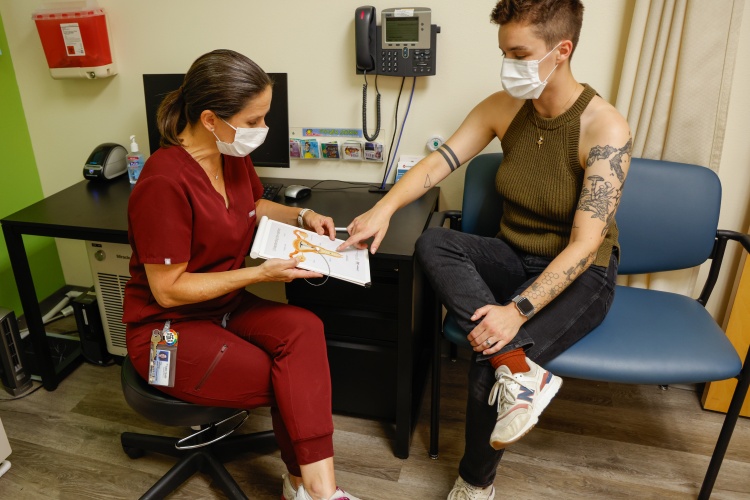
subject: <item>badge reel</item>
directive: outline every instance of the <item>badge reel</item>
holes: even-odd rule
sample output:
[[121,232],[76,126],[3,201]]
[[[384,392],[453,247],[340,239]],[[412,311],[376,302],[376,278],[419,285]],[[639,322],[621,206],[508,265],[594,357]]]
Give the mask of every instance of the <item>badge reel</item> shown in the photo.
[[149,384],[159,386],[174,387],[176,361],[178,341],[178,334],[175,330],[170,328],[170,321],[167,321],[162,330],[154,329],[151,338],[149,380]]

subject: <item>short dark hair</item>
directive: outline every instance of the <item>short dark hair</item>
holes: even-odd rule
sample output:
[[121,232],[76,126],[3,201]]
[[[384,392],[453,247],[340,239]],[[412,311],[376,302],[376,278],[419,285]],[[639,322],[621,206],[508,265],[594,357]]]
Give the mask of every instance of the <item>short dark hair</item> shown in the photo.
[[491,14],[491,22],[501,26],[511,22],[516,22],[532,26],[536,34],[545,41],[546,46],[549,50],[563,39],[572,40],[574,52],[577,47],[582,24],[584,7],[580,0],[499,0]]
[[204,110],[212,110],[219,118],[227,119],[241,111],[247,104],[273,84],[271,78],[253,61],[240,53],[226,49],[218,49],[203,55],[194,61],[187,73],[180,88],[168,94],[161,103],[157,112],[157,123],[161,137],[161,146],[180,145],[179,135],[187,125],[196,123]]

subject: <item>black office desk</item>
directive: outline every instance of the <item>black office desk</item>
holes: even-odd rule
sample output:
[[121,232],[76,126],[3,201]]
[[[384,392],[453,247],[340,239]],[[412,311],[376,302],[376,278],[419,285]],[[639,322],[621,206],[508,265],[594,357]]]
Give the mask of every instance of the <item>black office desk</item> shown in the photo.
[[[431,213],[437,209],[438,189],[434,188],[420,199],[401,210],[393,217],[388,233],[376,255],[371,258],[373,285],[370,290],[334,279],[322,287],[313,288],[303,282],[287,285],[288,302],[310,308],[321,315],[326,326],[334,389],[334,410],[395,419],[396,435],[395,456],[408,458],[411,436],[423,391],[432,339],[427,322],[434,321],[433,301],[423,296],[427,291],[414,258],[414,243],[428,223]],[[82,359],[77,354],[55,367],[50,351],[23,241],[23,234],[127,244],[127,203],[131,188],[125,176],[112,183],[80,182],[1,220],[11,263],[44,387],[51,391]],[[327,190],[334,187],[349,188],[350,184],[326,182],[307,199],[297,202],[286,202],[282,196],[274,200],[288,205],[313,208],[317,212],[332,216],[337,226],[347,225],[353,217],[371,208],[382,196],[363,189]],[[391,378],[395,369],[395,397],[388,398],[388,384],[378,384],[377,374]],[[317,181],[263,178],[265,182],[314,185]],[[367,379],[369,369],[375,369],[376,379]],[[362,398],[369,398],[376,403],[370,408]],[[366,378],[367,384],[361,384],[360,375]]]

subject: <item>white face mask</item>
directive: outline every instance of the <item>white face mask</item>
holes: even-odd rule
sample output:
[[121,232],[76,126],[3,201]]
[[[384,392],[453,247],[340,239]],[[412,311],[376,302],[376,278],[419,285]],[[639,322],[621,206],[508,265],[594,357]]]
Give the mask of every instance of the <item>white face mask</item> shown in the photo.
[[508,94],[517,99],[538,99],[545,87],[549,78],[558,65],[556,65],[544,81],[541,81],[539,75],[539,63],[551,54],[563,42],[561,42],[539,60],[523,60],[504,58],[501,70],[501,78],[502,86]]
[[222,142],[212,129],[212,132],[217,140],[216,142],[219,152],[226,155],[238,157],[243,157],[248,155],[259,146],[263,144],[268,132],[268,127],[256,128],[249,128],[235,127],[222,119],[228,126],[235,130],[235,136],[233,144]]

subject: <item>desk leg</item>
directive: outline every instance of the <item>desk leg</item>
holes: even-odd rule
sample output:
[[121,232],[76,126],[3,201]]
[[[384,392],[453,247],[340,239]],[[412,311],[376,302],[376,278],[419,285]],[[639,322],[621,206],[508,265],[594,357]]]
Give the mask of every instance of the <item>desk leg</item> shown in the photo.
[[56,390],[58,383],[42,319],[42,315],[37,298],[29,263],[22,237],[22,234],[3,224],[3,230],[10,261],[33,346],[43,385],[49,391]]
[[394,454],[397,458],[408,459],[410,448],[413,422],[412,413],[413,398],[414,342],[413,313],[414,309],[413,296],[414,276],[413,261],[406,263],[400,263],[398,277],[399,296],[397,353],[398,365],[396,404],[396,440]]

